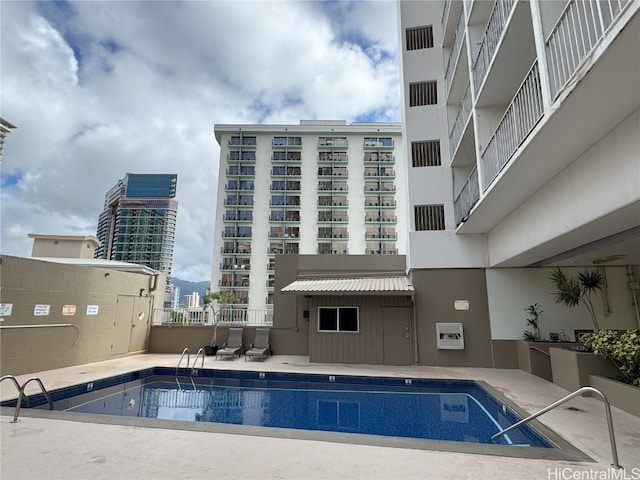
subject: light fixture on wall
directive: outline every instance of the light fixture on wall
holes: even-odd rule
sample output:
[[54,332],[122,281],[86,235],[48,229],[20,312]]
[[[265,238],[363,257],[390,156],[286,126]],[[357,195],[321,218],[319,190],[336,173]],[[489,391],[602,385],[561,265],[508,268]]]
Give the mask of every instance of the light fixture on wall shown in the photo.
[[626,255],[624,254],[613,254],[615,255],[611,255],[599,258],[592,261],[592,264],[597,265],[601,265],[607,263],[609,263],[615,261],[620,260],[626,257]]

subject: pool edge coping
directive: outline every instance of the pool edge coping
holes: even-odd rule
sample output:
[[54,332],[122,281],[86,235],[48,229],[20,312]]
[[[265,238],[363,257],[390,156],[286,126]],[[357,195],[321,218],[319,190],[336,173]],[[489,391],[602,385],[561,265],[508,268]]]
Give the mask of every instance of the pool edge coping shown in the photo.
[[[346,444],[460,453],[519,458],[598,463],[594,459],[570,443],[554,431],[537,420],[530,421],[530,426],[554,444],[557,448],[526,447],[426,439],[417,439],[364,434],[292,429],[229,424],[210,422],[196,422],[135,417],[125,417],[84,413],[24,408],[20,410],[21,417],[27,417],[108,425],[177,430],[197,432],[255,436],[260,437],[318,441]],[[503,403],[521,417],[526,418],[530,414],[484,380],[445,379],[437,378],[442,381],[471,381],[476,383],[497,401]],[[0,407],[0,416],[13,417],[15,407]],[[150,370],[156,370],[157,366],[122,372],[112,377]],[[372,375],[345,375],[367,377]],[[81,382],[75,385],[81,385],[86,382]],[[397,378],[408,377],[404,375]]]

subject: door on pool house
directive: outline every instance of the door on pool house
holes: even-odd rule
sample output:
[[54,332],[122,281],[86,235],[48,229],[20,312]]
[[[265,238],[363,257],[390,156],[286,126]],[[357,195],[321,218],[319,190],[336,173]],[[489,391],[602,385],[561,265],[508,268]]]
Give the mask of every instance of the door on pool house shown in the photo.
[[150,313],[150,297],[142,297],[123,295],[118,295],[115,319],[112,338],[111,355],[117,355],[144,350],[146,347],[146,342]]
[[412,342],[411,313],[412,311],[410,307],[382,307],[383,313],[383,364],[388,365],[412,365]]

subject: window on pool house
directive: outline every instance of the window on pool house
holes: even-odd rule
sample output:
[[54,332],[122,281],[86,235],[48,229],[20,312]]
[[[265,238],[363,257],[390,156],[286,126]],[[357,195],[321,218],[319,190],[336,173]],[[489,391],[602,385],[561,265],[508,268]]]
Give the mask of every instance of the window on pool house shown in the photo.
[[318,331],[323,332],[359,332],[359,322],[358,307],[318,307]]

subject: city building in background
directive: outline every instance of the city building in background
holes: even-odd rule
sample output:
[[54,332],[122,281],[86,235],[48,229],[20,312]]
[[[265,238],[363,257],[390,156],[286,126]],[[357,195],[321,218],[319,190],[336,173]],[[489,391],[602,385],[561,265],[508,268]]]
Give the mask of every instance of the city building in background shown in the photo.
[[0,162],[1,160],[6,136],[13,131],[17,127],[6,120],[0,116]]
[[185,303],[187,308],[196,308],[201,307],[201,298],[199,293],[197,292],[192,292],[192,294],[185,295]]
[[216,125],[214,129],[216,139],[220,145],[220,167],[212,274],[212,290],[231,291],[235,297],[237,306],[253,309],[263,309],[273,303],[273,289],[275,256],[279,254],[356,255],[396,255],[405,253],[408,225],[404,152],[400,123],[349,123],[342,121],[303,121],[298,125]]
[[177,174],[128,174],[105,194],[104,210],[99,217],[97,235],[100,245],[95,252],[95,258],[123,261],[147,266],[170,278],[172,272],[178,204],[176,198]]

